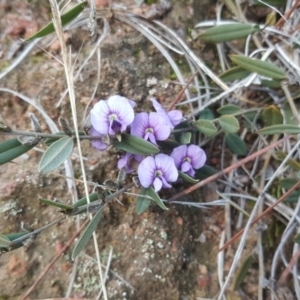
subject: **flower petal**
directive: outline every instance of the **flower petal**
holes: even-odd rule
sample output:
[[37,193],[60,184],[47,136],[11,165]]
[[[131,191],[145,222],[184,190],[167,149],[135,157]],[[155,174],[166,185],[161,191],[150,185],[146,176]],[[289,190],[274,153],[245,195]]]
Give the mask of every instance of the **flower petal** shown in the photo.
[[187,155],[187,145],[182,145],[173,149],[173,150],[170,156],[174,159],[175,164],[178,169],[179,169],[183,161],[183,160]]
[[181,171],[185,173],[189,171],[192,167],[190,163],[186,161],[182,163],[181,167]]
[[175,165],[173,158],[165,154],[159,154],[155,156],[156,171],[157,170],[161,170],[166,181],[171,182],[175,182],[178,178],[178,171]]
[[207,159],[206,155],[203,149],[198,146],[194,145],[189,145],[187,151],[188,158],[189,156],[191,160],[191,164],[194,169],[198,169],[202,167],[205,163]]
[[165,118],[163,118],[160,114],[153,112],[152,111],[149,115],[149,124],[151,128],[153,128],[156,140],[166,140],[169,136],[171,132],[171,129],[168,124]]
[[154,188],[155,192],[157,192],[162,188],[163,184],[160,178],[158,177],[156,177],[153,183]]
[[134,155],[130,153],[127,153],[121,157],[118,162],[118,169],[120,170],[125,167],[126,174],[131,173],[135,170],[132,167],[132,160],[134,156]]
[[95,130],[101,134],[108,134],[109,128],[109,121],[108,117],[109,113],[109,108],[106,101],[102,100],[100,100],[100,101],[96,103],[91,111],[91,123]]
[[153,183],[155,175],[154,175],[156,168],[155,162],[154,158],[149,156],[150,157],[145,158],[140,164],[138,168],[138,175],[141,185],[146,188],[150,187]]
[[116,95],[115,96],[111,96],[107,101],[108,106],[110,110],[110,113],[113,113],[117,115],[118,119],[122,126],[121,127],[121,132],[125,130],[127,126],[131,124],[133,122],[134,118],[134,111],[127,98]]
[[172,188],[172,187],[166,180],[162,175],[160,178],[162,182],[162,186],[165,188]]
[[[91,140],[91,143],[93,147],[101,151],[106,149],[110,146],[109,145],[105,143],[101,140]],[[92,127],[89,131],[89,134],[92,136],[99,137],[104,136],[102,135],[97,131],[96,130],[96,129]]]
[[183,116],[181,111],[177,110],[172,110],[167,113],[167,114],[170,120],[170,121],[174,127],[175,126],[178,125],[181,121]]
[[136,115],[132,124],[131,125],[131,134],[139,137],[144,138],[145,136],[145,129],[146,129],[148,125],[148,121],[149,117],[147,113],[143,112]]

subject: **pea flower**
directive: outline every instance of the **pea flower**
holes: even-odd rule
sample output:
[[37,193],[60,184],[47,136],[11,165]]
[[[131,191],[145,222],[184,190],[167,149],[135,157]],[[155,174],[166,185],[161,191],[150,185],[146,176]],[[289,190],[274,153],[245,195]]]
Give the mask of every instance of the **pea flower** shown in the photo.
[[164,140],[168,138],[171,132],[171,128],[168,125],[167,121],[161,116],[158,113],[152,112],[149,114],[144,112],[137,114],[131,126],[131,134],[142,138],[149,141],[157,146],[156,140]]
[[116,95],[111,97],[107,100],[101,100],[95,104],[91,112],[91,121],[92,125],[96,131],[100,134],[116,135],[121,132],[125,131],[126,127],[131,124],[134,119],[133,101],[127,99],[127,98]]
[[178,172],[175,165],[173,158],[165,154],[158,154],[154,157],[150,156],[144,159],[140,164],[138,168],[138,175],[140,183],[143,187],[147,188],[153,185],[156,192],[162,188],[171,188],[171,185],[167,182],[175,182],[178,177]]
[[172,110],[168,112],[166,112],[162,106],[156,99],[152,98],[149,100],[152,102],[153,106],[158,114],[165,118],[169,125],[172,130],[176,125],[178,125],[182,119],[182,112],[178,110]]
[[137,163],[139,163],[141,162],[143,158],[141,155],[137,155],[133,154],[127,152],[125,155],[121,156],[121,157],[118,162],[118,169],[121,170],[122,168],[126,168],[125,169],[126,174],[131,173],[135,170],[137,169]]
[[[93,147],[101,151],[107,149],[109,146],[110,145],[104,142],[100,139],[94,139],[96,140],[91,140],[91,143]],[[98,137],[104,137],[106,136],[101,134],[93,127],[91,127],[90,131],[89,129],[89,133],[91,136]]]
[[199,146],[193,145],[181,145],[181,146],[174,148],[170,156],[173,158],[177,169],[193,177],[195,174],[195,170],[193,169],[198,169],[202,167],[205,163],[207,158],[205,153],[203,149],[202,150]]

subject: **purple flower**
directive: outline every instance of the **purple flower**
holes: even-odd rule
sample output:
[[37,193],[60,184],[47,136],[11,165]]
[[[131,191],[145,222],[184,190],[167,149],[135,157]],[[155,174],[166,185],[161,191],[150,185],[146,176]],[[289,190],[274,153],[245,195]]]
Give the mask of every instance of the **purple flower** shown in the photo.
[[171,129],[172,129],[177,125],[179,124],[182,119],[182,112],[178,110],[172,110],[168,112],[166,112],[159,102],[156,99],[152,98],[150,100],[152,103],[157,113],[159,114],[166,119]]
[[[106,149],[110,146],[109,145],[105,143],[101,140],[100,139],[98,140],[91,140],[91,142],[92,146],[101,151]],[[90,127],[92,128],[89,130],[89,134],[92,136],[97,137],[105,137],[105,135],[100,134],[94,127]]]
[[133,103],[134,102],[120,96],[116,95],[110,97],[107,101],[101,100],[97,103],[96,103],[91,111],[91,122],[96,131],[100,134],[105,134],[114,135],[119,133],[125,131],[126,127],[131,124],[134,118]]
[[140,182],[143,187],[147,188],[153,185],[156,192],[160,190],[162,187],[167,188],[171,188],[171,185],[167,182],[175,182],[178,177],[178,172],[174,163],[174,159],[169,156],[164,154],[159,154],[154,157],[150,156],[144,159],[140,164],[138,168],[138,175]]
[[142,161],[143,157],[140,155],[136,155],[129,153],[127,153],[121,157],[118,162],[118,169],[120,169],[125,168],[126,174],[131,173],[135,170],[136,170],[138,165],[137,163],[139,163]]
[[152,143],[156,145],[156,140],[164,140],[168,138],[171,132],[171,128],[168,125],[166,120],[157,113],[152,112],[148,114],[144,112],[136,115],[132,124],[131,125],[131,134],[142,138],[148,140]]
[[199,146],[193,145],[181,145],[181,146],[174,148],[170,156],[173,158],[176,166],[179,170],[189,175],[190,176],[194,176],[195,172],[194,169],[198,169],[202,167],[205,163],[207,158],[205,153],[203,149],[202,150]]

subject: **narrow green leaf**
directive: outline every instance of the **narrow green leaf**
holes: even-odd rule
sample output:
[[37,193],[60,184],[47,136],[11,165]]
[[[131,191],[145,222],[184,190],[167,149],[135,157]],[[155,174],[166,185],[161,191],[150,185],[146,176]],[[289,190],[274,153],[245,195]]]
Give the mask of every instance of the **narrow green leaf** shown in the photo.
[[192,136],[191,132],[184,132],[186,133],[182,133],[180,139],[180,143],[183,144],[189,144],[191,142],[191,138]]
[[226,133],[225,136],[225,142],[227,146],[231,152],[240,156],[245,156],[247,153],[247,147],[245,142],[237,135],[233,133]]
[[299,134],[300,132],[300,127],[294,125],[290,125],[280,124],[279,125],[275,125],[267,127],[265,127],[258,131],[258,134],[266,135],[281,134],[281,133],[288,134]]
[[97,227],[101,219],[103,210],[103,206],[101,209],[99,209],[87,226],[83,232],[76,245],[72,253],[72,260],[74,260],[77,256],[85,247],[89,241]]
[[238,121],[235,117],[228,115],[224,115],[219,118],[219,123],[222,129],[227,133],[236,133],[239,129],[240,127]]
[[113,144],[116,148],[121,149],[128,152],[133,154],[144,155],[155,154],[159,152],[159,149],[151,143],[141,138],[128,134],[123,134],[125,133],[121,134],[121,142],[113,142]]
[[6,236],[11,242],[24,236],[28,234],[30,232],[26,231],[22,231],[22,232],[11,233],[6,235]]
[[204,134],[209,137],[215,135],[217,133],[217,129],[213,122],[207,120],[201,119],[197,120],[199,121],[194,122],[194,124],[198,130],[200,132]]
[[235,290],[239,289],[241,284],[243,283],[248,271],[252,265],[254,261],[254,259],[253,255],[249,255],[242,264],[239,271],[238,271],[234,280],[234,290]]
[[0,234],[0,248],[7,247],[9,247],[11,241],[10,240],[6,235]]
[[149,196],[148,191],[149,193],[149,190],[145,188],[141,188],[140,194],[139,195],[136,201],[136,210],[138,214],[141,214],[146,211],[149,207],[152,201],[151,199],[145,198],[145,196]]
[[203,180],[217,173],[217,170],[207,165],[204,165],[203,167],[197,170],[196,169],[195,178],[196,178],[200,180]]
[[[63,26],[75,19],[84,9],[87,3],[87,1],[83,1],[75,6],[65,14],[61,15],[61,20],[62,26]],[[32,36],[27,39],[27,41],[31,41],[31,40],[45,36],[50,34],[54,32],[55,31],[54,27],[53,22],[50,22],[44,27]]]
[[39,166],[39,171],[42,173],[46,173],[51,171],[55,169],[61,165],[71,154],[74,146],[74,143],[73,138],[69,137],[64,137],[57,141],[52,144],[51,145],[42,156]]
[[258,74],[264,76],[276,79],[284,79],[286,76],[284,71],[280,68],[276,66],[272,63],[259,60],[260,59],[255,59],[251,58],[241,55],[231,55],[230,58],[232,61],[241,67],[247,70]]
[[[287,165],[290,166],[294,171],[299,172],[300,170],[300,164],[297,160],[290,158],[289,160],[288,158]],[[281,151],[276,151],[275,153],[276,157],[279,161],[283,161],[286,158],[287,154],[285,152]]]
[[235,23],[233,24],[227,24],[221,25],[211,28],[207,30],[203,33],[199,35],[200,39],[205,41],[217,43],[240,39],[242,38],[246,38],[248,35],[260,30],[259,26],[255,26],[248,24],[239,23]]
[[[71,207],[75,208],[78,208],[79,207],[87,204],[87,197],[84,197],[80,199]],[[89,194],[90,203],[91,202],[93,202],[98,200],[99,199],[99,195],[98,192],[96,192]]]
[[164,210],[168,210],[168,209],[164,204],[162,200],[161,200],[159,196],[152,187],[149,187],[148,190],[148,195],[155,201],[158,206]]
[[265,127],[276,125],[283,124],[283,117],[279,109],[276,107],[272,105],[272,106],[265,108],[262,112],[261,116]]
[[73,209],[73,207],[69,205],[59,202],[55,202],[50,200],[39,197],[38,199],[40,202],[45,204],[51,206],[57,207],[64,210],[68,210],[72,211]]
[[195,184],[196,183],[200,181],[197,179],[195,179],[191,177],[185,173],[184,173],[180,171],[179,172],[179,177],[180,177],[184,180],[191,183]]
[[234,67],[232,68],[227,70],[219,75],[220,79],[221,79],[225,82],[229,82],[246,78],[248,76],[252,73],[251,72],[244,69],[245,68],[238,67]]
[[266,79],[261,79],[261,83],[260,85],[264,87],[275,88],[281,88],[281,81],[277,79],[268,80]]
[[230,104],[219,108],[217,111],[219,114],[224,115],[229,115],[234,114],[240,112],[240,108],[238,106],[231,104]]
[[30,145],[23,145],[17,140],[19,139],[11,139],[13,140],[8,140],[0,143],[0,165],[4,164],[18,157],[32,149],[36,144]]

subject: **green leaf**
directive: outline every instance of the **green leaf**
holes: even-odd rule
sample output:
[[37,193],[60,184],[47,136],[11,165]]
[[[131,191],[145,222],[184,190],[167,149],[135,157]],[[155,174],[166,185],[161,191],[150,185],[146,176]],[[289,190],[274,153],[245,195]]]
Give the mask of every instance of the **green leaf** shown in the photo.
[[239,270],[236,275],[235,279],[234,280],[234,290],[238,290],[243,282],[250,268],[255,260],[254,259],[253,255],[249,255],[242,264]]
[[138,214],[141,214],[147,210],[150,205],[152,201],[151,199],[143,197],[145,196],[149,196],[149,189],[143,188],[142,187],[139,195],[136,201],[136,210]]
[[265,79],[261,79],[261,83],[260,85],[264,87],[275,88],[281,88],[281,81],[279,80],[274,79],[270,80]]
[[233,133],[226,133],[225,136],[225,142],[227,146],[231,152],[240,156],[245,156],[247,153],[247,147],[244,141],[237,135]]
[[[77,208],[87,204],[87,197],[84,197],[80,199],[71,207],[76,208]],[[98,192],[96,192],[89,194],[90,203],[91,202],[93,202],[99,200],[99,196]]]
[[46,173],[51,171],[55,169],[61,165],[71,154],[74,146],[74,141],[72,137],[64,137],[53,143],[46,151],[43,155],[39,164],[39,171],[42,173]]
[[207,30],[203,33],[199,35],[200,39],[205,41],[217,43],[240,39],[242,38],[246,38],[248,35],[260,30],[258,26],[247,24],[239,23],[236,23],[232,24],[227,24],[221,25],[211,28]]
[[265,127],[258,131],[258,134],[266,135],[281,134],[281,133],[288,134],[296,134],[300,133],[300,127],[293,125],[292,125],[278,124],[280,125],[276,125]]
[[12,139],[0,143],[0,165],[4,164],[22,155],[32,149],[36,144],[30,145],[23,145],[17,140],[19,139]]
[[143,155],[156,154],[159,152],[159,149],[151,143],[141,138],[128,134],[123,134],[125,133],[121,134],[121,142],[113,142],[113,145],[117,148],[133,154]]
[[103,207],[97,211],[97,212],[87,226],[83,232],[83,233],[79,239],[72,253],[72,260],[74,260],[77,256],[85,247],[89,241],[97,227],[101,219],[103,210]]
[[189,144],[191,140],[192,135],[191,132],[184,132],[186,133],[182,133],[180,139],[181,144]]
[[272,105],[273,106],[268,107],[263,110],[261,116],[265,127],[269,126],[281,124],[283,123],[283,117],[279,109],[276,107]]
[[210,120],[210,121],[215,119],[215,117],[214,113],[211,109],[207,108],[202,111],[200,113],[198,117],[198,120]]
[[272,63],[259,60],[260,59],[255,59],[251,58],[241,55],[231,55],[230,58],[232,61],[241,67],[247,70],[258,74],[264,76],[276,79],[284,79],[286,76],[284,71]]
[[11,242],[11,241],[6,235],[0,234],[0,249],[4,247],[5,248],[9,247]]
[[184,173],[180,171],[179,172],[179,177],[180,177],[184,180],[191,183],[195,184],[196,183],[200,181],[197,179],[195,179],[191,177],[185,173]]
[[155,191],[152,187],[149,187],[148,190],[147,194],[155,201],[158,206],[164,210],[168,210],[168,209],[164,204],[157,193]]
[[55,202],[50,200],[39,197],[38,199],[40,202],[45,204],[51,206],[57,207],[64,210],[71,211],[73,210],[73,207],[69,205],[59,202]]
[[[288,158],[287,165],[290,166],[294,171],[299,172],[300,170],[300,164],[297,160],[290,158],[289,160]],[[283,161],[286,158],[287,154],[285,152],[281,151],[276,151],[275,153],[276,157],[279,161]]]
[[238,121],[235,117],[228,115],[224,115],[219,118],[219,123],[222,129],[227,133],[236,133],[239,129],[240,127]]
[[219,114],[224,115],[229,115],[234,114],[240,112],[240,108],[239,107],[235,105],[230,104],[219,108],[217,111]]
[[200,132],[204,134],[209,137],[215,135],[217,133],[217,129],[213,122],[207,120],[201,119],[197,120],[199,121],[194,122],[194,124],[198,130]]
[[[61,20],[62,26],[63,26],[75,19],[84,9],[87,3],[87,1],[83,1],[75,6],[65,14],[61,15]],[[48,24],[32,36],[27,39],[27,41],[31,41],[31,40],[45,36],[50,34],[54,32],[55,31],[54,27],[53,22],[51,22]]]
[[200,180],[203,180],[217,173],[217,170],[207,165],[204,165],[203,167],[197,170],[196,169],[195,178],[196,178]]
[[219,75],[220,79],[221,79],[225,82],[229,82],[246,78],[248,76],[252,73],[251,72],[244,69],[245,68],[238,67],[234,67],[232,68],[227,70]]

